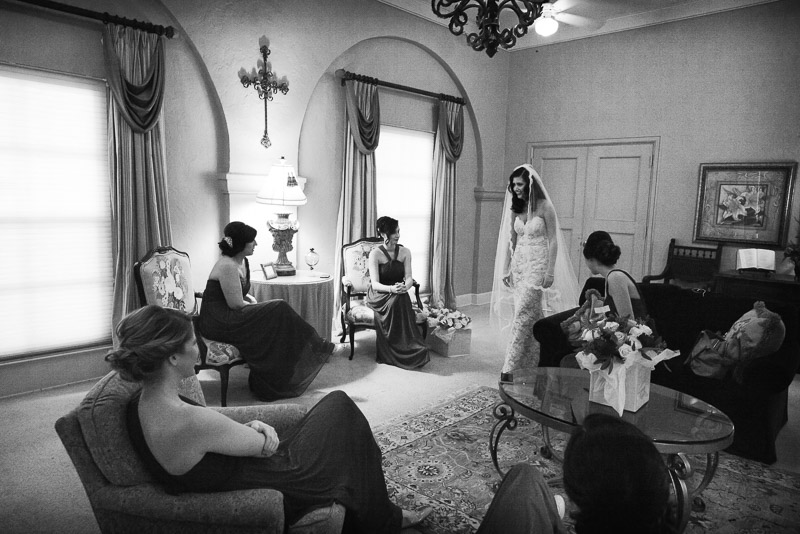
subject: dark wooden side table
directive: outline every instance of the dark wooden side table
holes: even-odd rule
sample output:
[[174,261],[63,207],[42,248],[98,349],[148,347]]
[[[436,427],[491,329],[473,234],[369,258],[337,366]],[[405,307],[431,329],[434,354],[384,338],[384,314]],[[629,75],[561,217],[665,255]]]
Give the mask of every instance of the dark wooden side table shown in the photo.
[[714,292],[727,295],[752,298],[756,300],[788,302],[800,305],[800,283],[794,281],[794,277],[790,275],[770,273],[758,273],[742,272],[731,270],[714,274]]

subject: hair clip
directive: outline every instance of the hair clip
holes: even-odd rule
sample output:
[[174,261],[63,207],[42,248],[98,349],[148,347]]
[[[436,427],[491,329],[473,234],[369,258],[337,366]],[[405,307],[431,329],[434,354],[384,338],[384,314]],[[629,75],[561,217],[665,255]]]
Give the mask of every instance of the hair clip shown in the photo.
[[233,245],[233,241],[231,237],[229,236],[225,236],[223,239],[224,242],[230,247],[234,246]]

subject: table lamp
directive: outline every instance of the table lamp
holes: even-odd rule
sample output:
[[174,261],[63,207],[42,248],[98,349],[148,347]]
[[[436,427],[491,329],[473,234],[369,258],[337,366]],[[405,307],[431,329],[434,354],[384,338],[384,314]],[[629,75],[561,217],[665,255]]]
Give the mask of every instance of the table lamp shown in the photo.
[[[258,203],[280,206],[298,206],[306,204],[307,199],[298,184],[293,166],[286,163],[285,158],[281,157],[280,162],[272,166],[264,184],[258,193],[256,199]],[[276,273],[280,276],[291,276],[296,274],[295,268],[287,257],[287,252],[293,250],[292,244],[293,236],[299,229],[299,221],[289,219],[290,211],[276,208],[276,219],[267,221],[267,225],[274,238],[273,250],[278,252],[278,258],[274,265]]]

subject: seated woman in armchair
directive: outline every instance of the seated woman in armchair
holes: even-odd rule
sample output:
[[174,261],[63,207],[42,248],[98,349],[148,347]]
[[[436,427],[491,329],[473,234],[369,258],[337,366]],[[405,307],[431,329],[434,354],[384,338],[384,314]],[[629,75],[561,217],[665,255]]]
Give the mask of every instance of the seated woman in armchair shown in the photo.
[[408,292],[414,283],[411,266],[411,251],[399,244],[400,232],[398,220],[385,216],[377,220],[377,231],[385,243],[371,251],[368,260],[370,276],[370,287],[368,291],[366,304],[375,312],[376,326],[377,361],[407,369],[420,368],[429,362],[428,349],[416,324],[416,318]]
[[190,316],[177,310],[148,305],[127,315],[117,326],[118,345],[105,357],[124,379],[142,381],[142,389],[131,400],[127,410],[127,426],[134,448],[148,470],[171,492],[213,492],[270,487],[283,493],[286,524],[292,524],[310,509],[338,502],[346,508],[345,529],[349,532],[394,533],[419,523],[431,512],[430,508],[417,512],[402,510],[390,501],[382,469],[382,456],[366,418],[351,399],[341,391],[332,392],[319,401],[280,442],[273,427],[256,420],[241,424],[214,410],[192,403],[178,395],[179,383],[193,374],[198,351]]

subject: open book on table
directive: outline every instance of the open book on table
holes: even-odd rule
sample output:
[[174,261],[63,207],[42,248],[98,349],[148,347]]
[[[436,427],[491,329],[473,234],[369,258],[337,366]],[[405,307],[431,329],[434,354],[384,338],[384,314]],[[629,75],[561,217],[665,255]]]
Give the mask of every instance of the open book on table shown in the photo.
[[775,251],[771,250],[751,248],[749,249],[739,249],[737,252],[737,261],[736,266],[737,270],[768,271],[775,271]]

